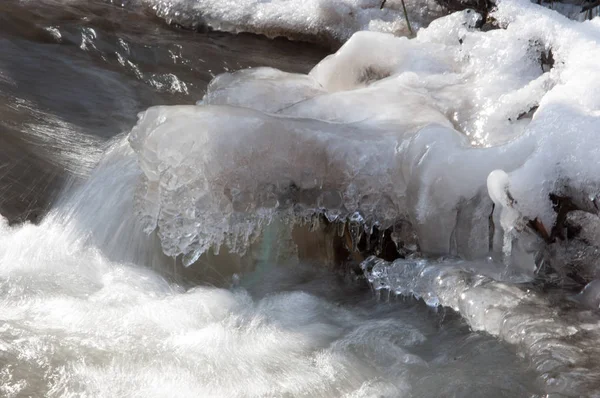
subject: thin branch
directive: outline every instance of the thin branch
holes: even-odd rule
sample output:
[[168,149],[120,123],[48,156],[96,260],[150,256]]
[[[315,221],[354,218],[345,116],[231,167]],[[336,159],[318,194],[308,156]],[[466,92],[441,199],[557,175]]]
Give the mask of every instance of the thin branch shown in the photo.
[[[407,25],[408,28],[411,35],[414,35],[408,16],[407,11],[404,0],[401,0],[404,14]],[[382,10],[388,0],[382,0],[380,7]]]
[[414,35],[408,16],[407,11],[404,0],[401,0],[404,14],[406,20],[407,26],[411,35]]
[[585,6],[583,6],[580,12],[582,13],[590,10],[600,5],[600,0],[597,0]]

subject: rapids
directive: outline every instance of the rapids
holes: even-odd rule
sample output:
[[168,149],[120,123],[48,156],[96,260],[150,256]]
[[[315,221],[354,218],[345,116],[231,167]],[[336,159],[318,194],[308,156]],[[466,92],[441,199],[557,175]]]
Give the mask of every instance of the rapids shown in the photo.
[[406,1],[406,19],[401,0],[267,0],[263,1],[159,0],[92,1],[66,0],[5,0],[0,8],[0,397],[531,397],[600,396],[599,248],[597,139],[600,44],[600,19],[582,22],[569,5],[563,15],[523,0],[500,0],[485,21],[473,9],[451,13],[436,1]]

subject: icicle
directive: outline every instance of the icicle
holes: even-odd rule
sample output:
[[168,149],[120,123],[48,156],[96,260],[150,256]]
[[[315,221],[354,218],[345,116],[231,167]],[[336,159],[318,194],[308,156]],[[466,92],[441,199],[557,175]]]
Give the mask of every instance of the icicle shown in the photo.
[[354,212],[350,217],[348,222],[348,226],[352,244],[352,251],[358,251],[358,245],[361,239],[364,230],[362,224],[364,220],[362,216],[359,212]]

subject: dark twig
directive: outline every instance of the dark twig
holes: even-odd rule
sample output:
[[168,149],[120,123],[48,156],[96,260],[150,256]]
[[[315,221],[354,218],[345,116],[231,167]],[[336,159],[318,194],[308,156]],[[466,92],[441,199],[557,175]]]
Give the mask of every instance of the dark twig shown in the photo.
[[597,0],[587,5],[582,7],[581,11],[582,13],[590,10],[600,5],[600,0]]
[[[408,29],[411,35],[414,35],[408,16],[407,11],[404,0],[401,0],[402,5],[404,14]],[[387,0],[382,0],[380,7],[382,10],[385,5]]]
[[401,0],[402,5],[407,25],[408,28],[411,35],[413,35],[414,34],[408,17],[407,11],[404,0]]

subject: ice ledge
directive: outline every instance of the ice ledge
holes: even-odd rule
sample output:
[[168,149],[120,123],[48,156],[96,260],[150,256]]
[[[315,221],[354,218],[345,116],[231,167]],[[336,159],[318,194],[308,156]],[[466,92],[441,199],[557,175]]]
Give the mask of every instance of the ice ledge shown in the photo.
[[366,277],[375,291],[421,298],[429,305],[449,307],[460,313],[474,330],[486,332],[514,346],[517,351],[530,359],[544,384],[547,393],[562,396],[583,396],[600,397],[600,369],[597,365],[597,360],[600,356],[600,322],[595,314],[575,305],[552,303],[531,289],[497,281],[503,272],[490,270],[490,264],[449,261],[408,260],[404,259],[389,262],[370,256],[361,265]]

